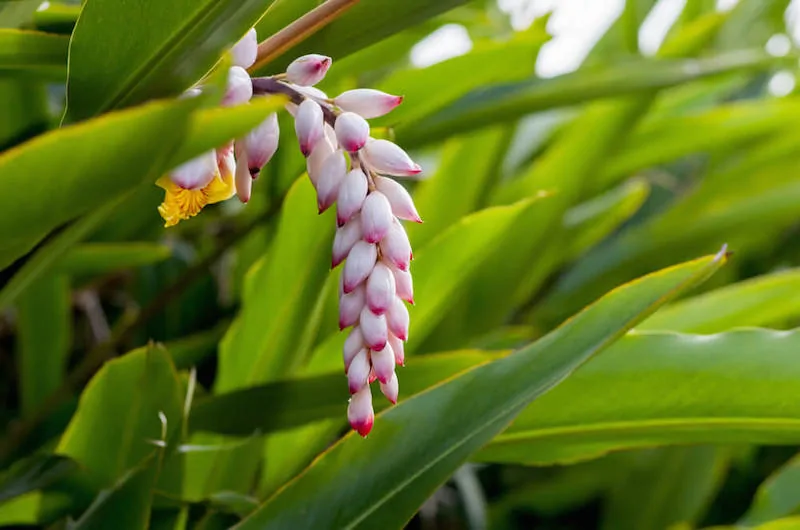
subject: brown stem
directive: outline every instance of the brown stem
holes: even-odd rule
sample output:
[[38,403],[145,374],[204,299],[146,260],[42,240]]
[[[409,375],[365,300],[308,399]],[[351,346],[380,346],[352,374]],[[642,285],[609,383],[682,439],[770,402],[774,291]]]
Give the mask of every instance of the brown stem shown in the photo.
[[[260,78],[252,78],[253,92],[254,95],[280,94],[288,96],[291,102],[297,105],[301,104],[307,97],[287,84],[280,81],[274,77],[262,77]],[[320,104],[326,122],[333,128],[337,115],[335,111],[325,104]]]
[[304,40],[334,20],[347,10],[357,4],[359,0],[328,0],[307,13],[268,38],[259,44],[256,61],[248,71],[254,72],[276,58],[296,44]]

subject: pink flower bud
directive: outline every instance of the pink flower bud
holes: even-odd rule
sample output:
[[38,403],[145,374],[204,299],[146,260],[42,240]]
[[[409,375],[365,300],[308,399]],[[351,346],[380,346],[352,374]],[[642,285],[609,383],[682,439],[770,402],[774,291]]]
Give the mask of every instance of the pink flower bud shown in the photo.
[[334,99],[334,103],[344,111],[354,112],[367,119],[378,117],[387,114],[402,102],[403,97],[391,95],[378,90],[361,88],[347,91],[342,93]]
[[338,142],[334,128],[326,122],[324,128],[325,136],[332,146],[337,146]]
[[366,197],[368,189],[367,179],[365,173],[360,169],[355,169],[346,174],[339,191],[337,201],[337,223],[340,227],[350,220],[352,216],[359,212]]
[[222,106],[232,106],[242,104],[248,102],[251,98],[253,94],[252,83],[249,75],[245,69],[239,66],[234,66],[229,69],[226,91],[225,95],[222,100]]
[[361,390],[351,397],[347,412],[348,420],[352,428],[358,432],[362,437],[366,437],[373,427],[374,421],[374,412],[372,406],[372,401],[371,390],[369,386],[364,386]]
[[394,218],[391,210],[391,206],[385,195],[378,191],[373,191],[365,199],[361,209],[361,214],[363,234],[364,240],[371,243],[376,243],[382,240],[389,231],[393,223]]
[[408,339],[409,315],[408,310],[402,300],[396,297],[395,297],[391,306],[386,314],[386,323],[389,331],[399,339],[404,341]]
[[347,163],[342,150],[338,150],[326,158],[322,165],[316,185],[318,205],[319,212],[321,213],[328,209],[335,201],[338,195],[341,184],[345,177],[347,169]]
[[394,221],[385,237],[381,240],[380,245],[381,253],[389,262],[402,271],[407,271],[408,269],[411,257],[411,246],[405,231],[398,221]]
[[392,404],[396,404],[398,399],[399,391],[399,384],[398,379],[396,373],[392,373],[392,376],[387,383],[380,382],[380,387],[381,391],[384,395]]
[[325,138],[324,138],[318,142],[312,151],[311,155],[307,159],[307,171],[309,178],[316,189],[322,165],[328,156],[329,156],[335,151],[334,144],[329,141]]
[[397,365],[404,366],[404,343],[394,335],[391,333],[389,333],[388,342],[392,348],[395,357],[395,361]]
[[360,285],[351,292],[344,294],[340,297],[339,306],[339,329],[342,330],[348,327],[352,326],[358,322],[360,314],[365,305],[366,297],[365,293],[366,291],[363,285]]
[[326,93],[319,89],[311,86],[303,86],[295,85],[293,88],[298,92],[313,99],[325,101],[329,98]]
[[360,115],[350,112],[344,112],[338,116],[334,125],[338,143],[346,150],[350,152],[355,152],[361,149],[366,143],[369,137],[370,129],[369,124]]
[[410,271],[406,270],[401,270],[391,265],[391,269],[395,280],[396,292],[396,296],[405,301],[414,304],[413,293],[413,280]]
[[388,337],[387,318],[383,315],[376,315],[369,310],[366,306],[361,313],[359,321],[359,326],[363,335],[365,344],[370,350],[381,350],[387,345]]
[[408,220],[420,223],[422,222],[411,197],[407,190],[402,185],[391,178],[377,176],[374,178],[376,189],[386,196],[391,206],[392,213],[397,217],[401,219]]
[[237,42],[231,49],[232,56],[234,65],[244,68],[248,68],[253,65],[256,60],[258,44],[256,30],[252,27],[242,39]]
[[343,356],[345,368],[345,372],[347,372],[352,361],[360,350],[364,349],[364,342],[362,334],[359,327],[354,327],[348,335],[345,341],[343,349]]
[[383,314],[388,310],[396,296],[395,278],[391,270],[383,262],[378,262],[374,267],[367,280],[366,287],[366,304],[374,314]]
[[344,293],[350,293],[362,282],[368,277],[376,262],[377,258],[377,247],[364,241],[358,241],[351,250],[345,263],[342,275],[343,281],[343,289]]
[[399,147],[395,144],[387,140],[378,139],[368,141],[364,149],[366,159],[376,172],[384,174],[399,176],[410,176],[419,174],[422,170],[420,166],[412,161],[410,157]]
[[215,151],[211,150],[199,156],[184,163],[171,171],[169,174],[170,179],[181,188],[192,190],[205,187],[215,176],[218,170],[217,165],[217,157]]
[[296,59],[287,67],[286,76],[288,81],[297,85],[304,86],[313,86],[324,78],[332,62],[330,57],[316,54],[309,54]]
[[280,131],[277,114],[274,113],[269,116],[257,127],[248,133],[243,139],[244,150],[247,156],[247,163],[250,174],[256,179],[262,167],[266,165],[275,153],[278,147]]
[[324,119],[321,107],[315,102],[309,99],[305,99],[299,106],[295,118],[295,129],[301,151],[307,158],[324,134]]
[[235,148],[237,160],[235,172],[235,184],[237,196],[242,203],[246,203],[250,200],[253,179],[248,168],[248,157],[238,141]]
[[351,394],[358,392],[362,388],[367,385],[371,370],[371,365],[369,359],[367,350],[363,347],[353,358],[348,368],[347,372],[349,389]]
[[378,381],[382,383],[388,383],[394,373],[395,361],[395,357],[390,345],[387,342],[384,348],[370,353],[372,366],[375,375]]
[[360,218],[355,216],[343,226],[337,229],[335,235],[333,243],[332,260],[331,268],[334,268],[346,259],[352,248],[362,237]]

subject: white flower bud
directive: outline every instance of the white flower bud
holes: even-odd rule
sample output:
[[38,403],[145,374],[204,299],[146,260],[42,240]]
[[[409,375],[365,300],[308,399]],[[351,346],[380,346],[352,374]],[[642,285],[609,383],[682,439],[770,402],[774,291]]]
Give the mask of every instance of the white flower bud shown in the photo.
[[388,342],[391,346],[394,353],[396,365],[404,366],[404,343],[394,335],[391,333],[389,333]]
[[395,297],[391,306],[386,314],[386,322],[389,331],[399,339],[404,341],[408,339],[409,315],[408,310],[403,301],[396,297]]
[[319,175],[316,184],[318,207],[320,213],[324,212],[334,203],[338,195],[341,184],[345,177],[347,170],[347,164],[344,154],[341,150],[337,150],[326,158],[321,167]]
[[367,119],[379,117],[388,113],[399,105],[402,101],[404,97],[391,95],[378,90],[361,88],[347,91],[342,93],[334,99],[334,103],[344,111],[354,112]]
[[242,203],[247,203],[250,199],[253,179],[248,168],[248,159],[243,146],[237,141],[235,145],[236,157],[235,182],[236,192],[239,199]]
[[361,390],[351,397],[347,412],[348,420],[352,428],[358,432],[362,437],[366,437],[371,430],[374,423],[374,412],[372,406],[372,400],[371,391],[369,386],[365,386]]
[[391,210],[391,206],[385,195],[378,191],[374,191],[365,198],[361,210],[361,215],[363,235],[364,240],[370,243],[376,243],[380,241],[385,237],[393,223],[394,218]]
[[316,145],[322,139],[324,132],[324,119],[322,110],[318,103],[306,98],[298,107],[295,118],[295,129],[301,151],[305,157],[309,156]]
[[333,243],[332,260],[331,268],[338,266],[341,262],[345,260],[353,247],[362,237],[361,223],[359,217],[355,216],[343,226],[337,229],[335,235]]
[[214,150],[210,150],[197,157],[186,162],[172,170],[169,174],[170,179],[181,188],[192,190],[205,187],[215,176],[218,170],[217,163],[217,157]]
[[367,349],[361,349],[354,357],[351,362],[347,371],[348,381],[350,393],[353,394],[357,392],[367,385],[371,369]]
[[350,152],[355,152],[360,150],[366,143],[369,137],[370,129],[369,124],[360,116],[352,112],[344,112],[337,117],[334,126],[338,142],[344,149]]
[[257,57],[257,52],[258,44],[256,30],[252,27],[242,39],[237,42],[231,49],[232,56],[234,65],[244,68],[248,68],[253,65]]
[[381,391],[384,395],[392,404],[396,404],[398,399],[399,391],[399,384],[398,379],[396,373],[393,372],[391,378],[385,383],[381,382],[380,387]]
[[225,95],[222,100],[222,106],[233,106],[245,103],[249,101],[253,94],[252,82],[249,75],[245,69],[239,66],[234,66],[229,69],[226,91]]
[[262,167],[266,165],[272,157],[278,148],[280,132],[278,118],[277,114],[273,113],[268,116],[261,124],[251,131],[242,139],[245,152],[247,156],[247,164],[251,175],[256,178]]
[[351,250],[345,263],[342,275],[343,293],[350,293],[367,278],[375,265],[377,258],[377,246],[362,241],[358,241]]
[[328,97],[326,93],[316,87],[308,86],[293,85],[293,88],[298,92],[313,99],[323,100],[324,101],[328,99]]
[[387,342],[384,348],[380,350],[372,351],[370,354],[372,367],[377,380],[383,383],[388,383],[394,373],[395,363],[395,357],[390,345]]
[[347,372],[353,359],[360,350],[364,349],[364,342],[362,334],[359,327],[354,327],[348,335],[345,341],[343,349],[343,355],[345,367],[345,372]]
[[394,221],[386,236],[381,240],[380,245],[381,252],[384,258],[401,271],[407,271],[408,269],[411,257],[411,246],[405,231],[398,221]]
[[340,297],[339,304],[339,329],[342,330],[348,327],[352,326],[358,322],[360,314],[365,305],[366,295],[366,290],[363,285],[359,285],[352,292],[344,294]]
[[407,190],[401,184],[390,178],[378,176],[374,178],[376,189],[386,196],[391,206],[392,213],[398,218],[421,223],[422,221],[418,213],[411,197]]
[[399,176],[410,176],[419,174],[422,171],[420,166],[414,162],[402,149],[395,144],[387,140],[381,139],[371,139],[364,147],[365,158],[377,173]]
[[378,262],[374,267],[367,280],[366,287],[366,304],[374,314],[383,314],[388,310],[396,296],[396,291],[395,278],[391,270],[383,262]]
[[362,311],[360,316],[359,323],[364,339],[366,346],[372,350],[381,350],[385,347],[388,340],[387,318],[383,315],[376,315],[369,310],[366,306]]
[[286,74],[287,80],[294,84],[302,86],[312,86],[316,84],[324,78],[332,62],[330,57],[317,54],[309,54],[296,59],[287,67]]
[[367,195],[368,185],[366,176],[361,169],[355,169],[347,173],[339,189],[337,200],[337,224],[341,226],[348,222],[355,214],[359,212]]
[[331,155],[335,151],[334,144],[325,138],[319,141],[312,151],[311,155],[306,160],[308,177],[316,188],[322,165],[327,157]]
[[405,301],[413,305],[414,304],[413,293],[413,280],[410,271],[406,270],[401,270],[390,264],[390,268],[394,276],[396,289],[396,296]]

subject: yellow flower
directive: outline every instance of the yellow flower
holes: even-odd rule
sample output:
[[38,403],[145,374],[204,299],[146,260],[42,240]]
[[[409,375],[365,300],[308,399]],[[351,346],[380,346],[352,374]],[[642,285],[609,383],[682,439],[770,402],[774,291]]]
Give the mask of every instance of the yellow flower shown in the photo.
[[233,174],[235,165],[232,150],[228,149],[218,157],[219,162],[215,175],[208,184],[201,188],[189,189],[182,187],[175,183],[169,175],[162,176],[155,184],[165,190],[165,199],[157,209],[165,222],[166,227],[174,226],[182,220],[188,219],[196,215],[207,205],[223,201],[232,197],[236,191]]

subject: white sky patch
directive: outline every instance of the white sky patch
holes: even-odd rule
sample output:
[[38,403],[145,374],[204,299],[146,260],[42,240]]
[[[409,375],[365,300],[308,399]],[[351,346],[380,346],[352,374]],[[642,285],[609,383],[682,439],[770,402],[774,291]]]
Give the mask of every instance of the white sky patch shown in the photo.
[[646,56],[654,56],[662,44],[668,33],[670,28],[675,24],[686,4],[686,0],[659,0],[648,14],[639,29],[638,37],[639,47],[642,53]]
[[716,7],[717,11],[721,11],[723,12],[728,11],[734,8],[739,2],[739,0],[716,0]]
[[770,37],[765,46],[766,51],[771,55],[777,57],[782,57],[787,55],[791,50],[792,43],[788,36],[784,34],[777,34]]
[[771,78],[767,87],[770,94],[777,97],[783,97],[792,93],[796,85],[796,79],[793,73],[786,70],[775,73]]
[[414,46],[411,51],[411,61],[413,65],[420,68],[432,65],[445,60],[465,54],[472,49],[473,43],[465,27],[458,24],[447,24],[436,30]]

